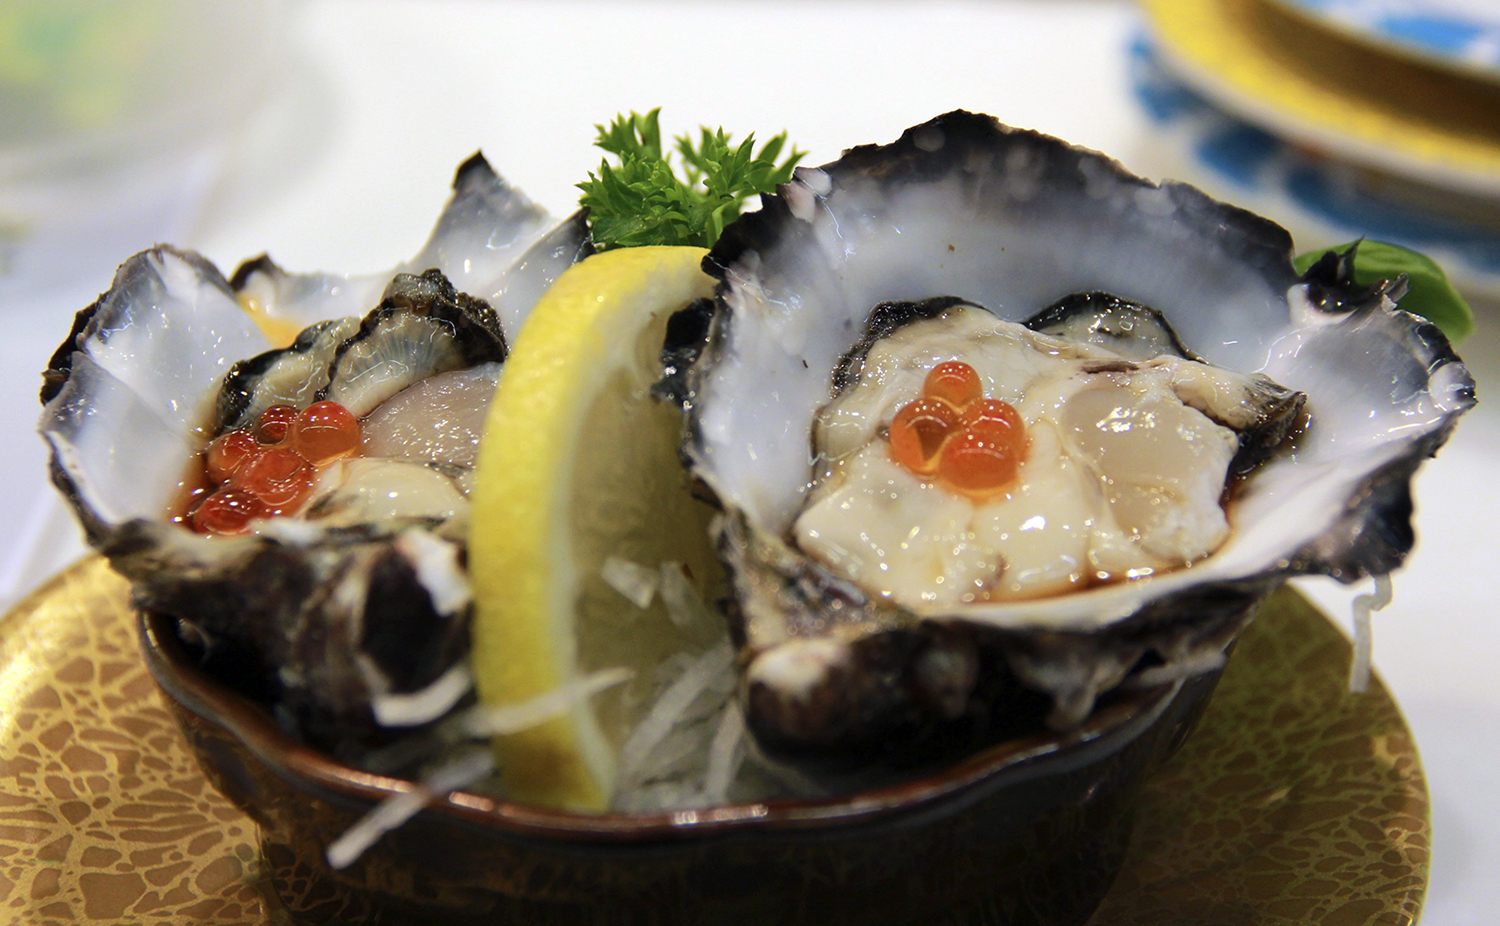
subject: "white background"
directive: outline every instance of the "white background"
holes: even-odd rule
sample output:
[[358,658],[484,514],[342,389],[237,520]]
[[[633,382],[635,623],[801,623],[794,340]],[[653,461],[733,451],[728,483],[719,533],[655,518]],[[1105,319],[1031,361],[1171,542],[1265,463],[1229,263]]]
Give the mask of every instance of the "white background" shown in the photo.
[[[393,2],[309,0],[291,8],[270,38],[253,37],[217,79],[231,81],[236,67],[271,71],[261,102],[205,141],[157,152],[152,161],[122,167],[114,193],[96,196],[103,218],[0,253],[0,359],[5,435],[0,450],[0,604],[14,600],[83,552],[76,530],[45,484],[45,456],[34,429],[39,372],[68,329],[71,316],[107,286],[114,264],[157,239],[200,250],[226,272],[264,250],[288,270],[375,271],[411,257],[425,240],[457,165],[479,148],[507,179],[559,216],[576,208],[575,184],[599,163],[592,126],[623,110],[662,107],[664,130],[683,133],[703,123],[766,136],[785,129],[816,165],[854,144],[891,141],[906,127],[953,108],[973,109],[1113,154],[1141,174],[1181,159],[1150,136],[1125,84],[1126,44],[1141,24],[1129,4],[1104,0],[860,3],[825,0],[734,2]],[[1500,417],[1488,391],[1500,378],[1500,305],[1479,305],[1479,332],[1459,347],[1479,382],[1481,404],[1417,481],[1419,548],[1395,579],[1396,603],[1376,617],[1375,662],[1417,735],[1432,794],[1434,861],[1424,925],[1491,924],[1500,908],[1500,622],[1494,522],[1500,514]],[[1317,580],[1304,586],[1342,621],[1351,591]]]

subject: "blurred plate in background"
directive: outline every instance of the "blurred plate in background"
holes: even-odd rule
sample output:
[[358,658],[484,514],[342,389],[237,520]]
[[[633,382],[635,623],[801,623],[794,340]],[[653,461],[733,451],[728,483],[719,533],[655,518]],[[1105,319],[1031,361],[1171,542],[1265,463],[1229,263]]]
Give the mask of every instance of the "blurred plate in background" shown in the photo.
[[1200,186],[1209,193],[1272,218],[1289,228],[1300,251],[1339,244],[1364,236],[1420,250],[1439,262],[1458,286],[1468,292],[1500,296],[1500,201],[1466,195],[1332,158],[1282,138],[1219,109],[1180,80],[1165,64],[1155,45],[1142,36],[1132,44],[1129,61],[1131,90],[1152,128],[1149,145],[1132,155],[1131,163],[1153,176],[1174,178]]
[[1141,0],[1164,64],[1194,90],[1243,120],[1321,154],[1431,186],[1500,200],[1500,85],[1427,66],[1399,56],[1379,54],[1337,32],[1310,28],[1304,17],[1288,15],[1282,7],[1265,0]]
[[1271,0],[1292,14],[1306,17],[1313,25],[1344,32],[1352,38],[1374,44],[1387,52],[1416,57],[1424,62],[1500,83],[1500,5],[1491,0]]

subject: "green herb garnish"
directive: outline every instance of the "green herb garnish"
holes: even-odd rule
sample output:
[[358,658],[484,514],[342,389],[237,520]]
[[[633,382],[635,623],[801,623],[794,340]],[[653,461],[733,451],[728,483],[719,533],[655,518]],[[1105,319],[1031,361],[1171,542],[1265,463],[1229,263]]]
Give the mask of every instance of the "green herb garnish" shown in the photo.
[[1361,239],[1360,241],[1309,252],[1294,258],[1294,268],[1302,274],[1329,250],[1343,253],[1357,246],[1353,261],[1353,275],[1355,283],[1368,286],[1406,273],[1409,283],[1409,292],[1399,300],[1400,308],[1426,318],[1438,326],[1451,341],[1457,341],[1470,333],[1475,326],[1472,310],[1450,282],[1438,263],[1418,252],[1388,243]]
[[675,149],[682,162],[682,179],[674,171],[669,152],[663,152],[657,108],[643,116],[636,113],[618,116],[609,126],[596,125],[598,136],[595,144],[618,159],[618,166],[602,160],[598,174],[590,173],[588,181],[576,185],[583,191],[580,204],[588,209],[591,232],[597,249],[650,245],[711,246],[751,196],[772,191],[776,185],[790,181],[794,165],[806,154],[794,149],[778,164],[787,134],[776,135],[755,152],[753,135],[736,147],[722,128],[713,131],[703,128],[696,146],[690,136],[677,136]]

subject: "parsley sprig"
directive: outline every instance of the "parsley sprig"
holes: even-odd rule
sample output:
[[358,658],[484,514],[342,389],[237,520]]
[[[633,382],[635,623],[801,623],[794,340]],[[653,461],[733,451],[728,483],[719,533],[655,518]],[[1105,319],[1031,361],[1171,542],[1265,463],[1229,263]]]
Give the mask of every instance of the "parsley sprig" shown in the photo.
[[663,149],[657,108],[644,115],[633,113],[616,117],[608,126],[597,125],[596,145],[619,160],[616,167],[604,158],[597,174],[590,173],[589,180],[577,185],[583,192],[581,203],[586,209],[597,249],[649,245],[711,246],[752,195],[768,192],[791,179],[793,167],[806,154],[793,148],[779,164],[777,160],[786,146],[786,133],[771,138],[756,153],[753,134],[736,147],[722,128],[712,131],[702,128],[696,145],[689,135],[675,138],[675,150],[682,163],[682,178],[676,175],[669,151]]

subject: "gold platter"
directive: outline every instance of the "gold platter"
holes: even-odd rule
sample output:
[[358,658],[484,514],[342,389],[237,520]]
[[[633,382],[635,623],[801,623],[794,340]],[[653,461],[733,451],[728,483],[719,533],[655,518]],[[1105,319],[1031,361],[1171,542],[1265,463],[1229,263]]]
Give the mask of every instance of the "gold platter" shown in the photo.
[[[1274,596],[1246,633],[1196,732],[1148,786],[1126,864],[1092,923],[1099,926],[1231,924],[1408,925],[1416,921],[1427,880],[1429,828],[1426,787],[1415,746],[1394,701],[1377,680],[1363,696],[1347,693],[1348,643],[1323,615],[1292,591]],[[158,924],[164,926],[280,926],[290,921],[270,886],[296,876],[261,861],[254,824],[206,785],[139,656],[126,585],[98,558],[88,558],[53,579],[0,620],[0,923],[31,926]]]

